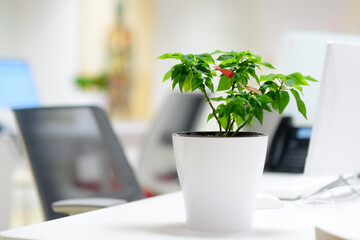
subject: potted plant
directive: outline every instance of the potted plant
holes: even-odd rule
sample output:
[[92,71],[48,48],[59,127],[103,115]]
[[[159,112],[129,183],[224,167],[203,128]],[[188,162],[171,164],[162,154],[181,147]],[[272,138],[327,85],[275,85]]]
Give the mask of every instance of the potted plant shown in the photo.
[[[296,102],[299,111],[306,119],[306,107],[300,96],[302,92],[302,87],[309,85],[308,81],[317,81],[309,76],[304,76],[298,72],[286,75],[279,73],[274,73],[258,76],[257,71],[263,67],[275,69],[270,63],[263,62],[260,56],[255,55],[248,51],[239,52],[235,51],[226,52],[218,50],[212,53],[194,54],[168,53],[161,55],[158,59],[174,59],[180,62],[173,66],[165,75],[163,81],[171,79],[173,91],[177,86],[181,92],[201,91],[211,110],[207,120],[215,119],[218,126],[218,132],[182,132],[173,134],[173,142],[176,165],[183,194],[186,212],[186,224],[188,228],[196,230],[213,231],[239,231],[251,229],[253,224],[253,215],[256,198],[264,165],[267,145],[267,135],[260,133],[239,131],[246,126],[251,127],[256,118],[262,125],[263,117],[263,111],[275,111],[281,114],[287,106],[292,95]],[[218,94],[213,97],[209,94]]]

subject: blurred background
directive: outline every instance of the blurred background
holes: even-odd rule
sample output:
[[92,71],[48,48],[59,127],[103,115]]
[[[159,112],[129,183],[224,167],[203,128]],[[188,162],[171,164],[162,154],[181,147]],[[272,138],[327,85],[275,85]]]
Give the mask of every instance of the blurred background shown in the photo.
[[[25,61],[30,69],[39,104],[44,106],[90,104],[100,106],[106,110],[124,147],[130,162],[141,180],[147,174],[143,172],[143,166],[157,166],[154,162],[143,163],[143,151],[154,127],[154,120],[159,118],[171,91],[170,82],[162,83],[163,74],[172,66],[173,62],[156,60],[157,56],[167,52],[202,53],[217,50],[249,50],[271,63],[281,72],[300,71],[320,79],[321,75],[326,40],[333,39],[357,38],[360,33],[360,2],[356,0],[301,0],[220,0],[102,0],[0,0],[0,59],[5,60],[13,59]],[[12,176],[10,227],[16,227],[40,221],[38,202],[31,179],[25,168],[18,167]],[[169,187],[164,190],[151,190],[155,194],[177,189]],[[2,113],[0,121],[6,123],[9,117],[6,113]],[[200,122],[197,129],[204,128],[205,121]],[[311,93],[310,98],[316,99],[316,93]],[[0,160],[5,156],[0,151]],[[0,82],[1,89],[4,82]],[[309,117],[311,125],[311,112]]]

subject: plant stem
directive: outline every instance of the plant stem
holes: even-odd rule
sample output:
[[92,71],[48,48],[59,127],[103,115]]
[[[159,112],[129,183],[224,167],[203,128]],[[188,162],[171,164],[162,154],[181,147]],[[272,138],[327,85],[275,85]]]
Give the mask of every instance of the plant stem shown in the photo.
[[214,116],[219,126],[219,131],[221,136],[222,134],[222,127],[220,122],[216,114],[216,111],[210,100],[210,99],[207,94],[205,90],[203,91],[202,91],[204,95],[212,110]]
[[231,123],[230,128],[231,130],[235,122],[235,119],[233,119],[233,120]]
[[226,133],[226,136],[229,136],[231,132],[231,130],[235,122],[235,120],[234,118],[231,122],[229,117],[229,122]]
[[233,136],[235,136],[241,129],[242,128],[249,123],[252,119],[253,118],[249,118],[241,124],[232,135]]
[[[227,125],[225,131],[226,135],[230,135],[229,134],[232,128],[233,122],[231,121],[231,117],[229,114],[227,121]],[[237,82],[233,81],[232,84],[231,90],[232,92],[235,88],[235,83]],[[233,95],[234,94],[229,95],[232,97]]]
[[231,121],[230,116],[228,116],[226,129],[225,130],[226,133],[229,133],[231,129]]

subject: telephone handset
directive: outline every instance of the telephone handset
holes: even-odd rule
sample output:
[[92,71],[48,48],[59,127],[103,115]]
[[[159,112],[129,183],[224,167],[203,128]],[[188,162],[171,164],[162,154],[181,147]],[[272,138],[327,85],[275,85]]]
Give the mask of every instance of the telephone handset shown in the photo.
[[303,173],[311,134],[311,127],[301,127],[297,128],[292,126],[292,119],[289,117],[284,117],[280,120],[269,149],[265,165],[265,171],[280,172]]

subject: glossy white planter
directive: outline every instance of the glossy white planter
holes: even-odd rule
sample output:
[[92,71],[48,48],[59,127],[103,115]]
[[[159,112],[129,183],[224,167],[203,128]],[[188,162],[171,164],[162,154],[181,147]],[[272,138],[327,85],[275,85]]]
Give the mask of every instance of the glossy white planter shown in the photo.
[[267,142],[267,136],[263,135],[242,137],[222,137],[200,136],[187,135],[188,133],[175,133],[173,136],[173,144],[178,174],[183,194],[186,212],[186,226],[190,229],[204,231],[242,231],[251,229],[253,225],[253,216],[256,198],[258,191],[265,161]]

